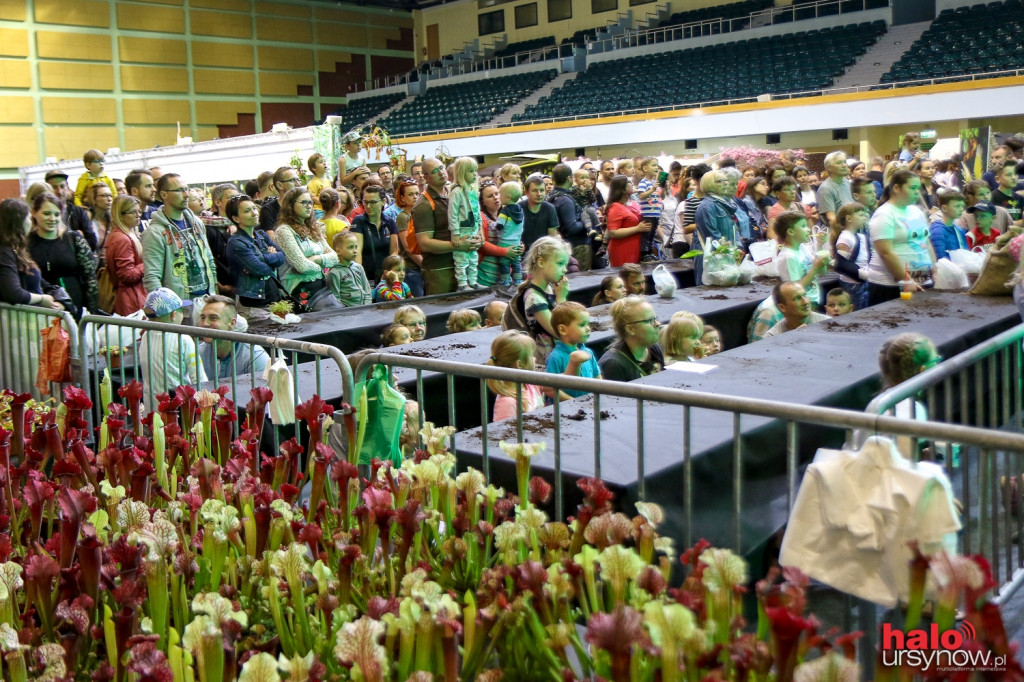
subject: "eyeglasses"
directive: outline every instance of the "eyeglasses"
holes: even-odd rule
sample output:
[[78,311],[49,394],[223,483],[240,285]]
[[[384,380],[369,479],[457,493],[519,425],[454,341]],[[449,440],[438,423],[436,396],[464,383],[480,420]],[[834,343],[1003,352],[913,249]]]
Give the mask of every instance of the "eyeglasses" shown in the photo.
[[363,202],[365,206],[369,206],[378,205],[383,203],[383,201],[379,200],[371,200],[369,201],[365,201]]
[[297,204],[309,207],[314,205],[314,202],[311,200],[304,200],[302,201],[298,201],[294,203],[298,203]]
[[651,316],[653,317],[632,321],[626,324],[638,324],[645,323],[654,326],[658,325],[658,318],[655,316]]
[[181,187],[168,189],[163,190],[164,192],[179,193],[185,194],[189,191],[189,187]]

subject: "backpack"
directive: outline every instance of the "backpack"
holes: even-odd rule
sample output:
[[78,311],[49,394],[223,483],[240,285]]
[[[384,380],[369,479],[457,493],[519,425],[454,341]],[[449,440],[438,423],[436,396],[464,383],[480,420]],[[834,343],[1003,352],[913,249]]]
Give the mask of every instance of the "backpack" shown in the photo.
[[547,292],[528,280],[517,289],[503,315],[502,320],[502,330],[519,330],[527,333],[536,340],[540,334],[546,333],[537,320],[529,320],[525,310],[525,293],[531,288],[545,296],[549,296]]
[[[409,253],[419,255],[422,253],[417,241],[414,220],[410,217],[406,230],[406,243]],[[436,209],[436,201],[426,192],[420,196],[425,197],[431,206],[432,211]]]

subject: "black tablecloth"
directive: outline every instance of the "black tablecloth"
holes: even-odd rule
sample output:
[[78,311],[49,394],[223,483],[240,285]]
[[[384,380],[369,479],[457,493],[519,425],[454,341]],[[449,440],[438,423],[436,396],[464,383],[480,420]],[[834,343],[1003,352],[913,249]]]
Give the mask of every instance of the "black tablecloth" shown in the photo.
[[[705,375],[686,374],[670,370],[642,379],[638,383],[793,403],[863,410],[879,389],[877,353],[884,340],[902,331],[917,331],[933,339],[943,357],[951,357],[1020,322],[1019,314],[1009,298],[989,298],[929,292],[906,302],[898,300],[738,348],[700,362],[717,366]],[[782,525],[786,519],[785,432],[782,422],[758,417],[740,418],[744,494],[742,538],[745,551],[758,546]],[[694,408],[690,413],[695,525],[693,539],[702,537],[732,544],[731,512],[733,501],[733,414]],[[666,507],[665,535],[684,541],[683,407],[646,403],[643,414],[646,498]],[[638,421],[636,401],[607,397],[601,399],[601,477],[616,489],[627,511],[638,497],[637,443]],[[561,402],[560,447],[567,515],[579,501],[575,478],[595,475],[593,397]],[[554,416],[550,407],[530,413],[523,424],[525,441],[546,441],[548,448],[534,459],[536,471],[552,479],[554,448]],[[515,486],[514,469],[498,448],[498,440],[516,440],[514,420],[488,425],[489,468],[498,485]],[[845,435],[837,429],[800,427],[801,460],[806,463],[819,446],[838,447]],[[456,434],[459,466],[483,466],[480,428]]]

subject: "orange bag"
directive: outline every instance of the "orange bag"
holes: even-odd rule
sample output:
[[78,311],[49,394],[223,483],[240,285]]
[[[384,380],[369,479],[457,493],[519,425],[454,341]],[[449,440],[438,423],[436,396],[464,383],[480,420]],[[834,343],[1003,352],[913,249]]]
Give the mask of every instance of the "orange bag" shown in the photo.
[[68,332],[62,328],[62,318],[55,318],[50,326],[40,331],[42,341],[36,382],[36,386],[43,395],[49,395],[49,382],[63,383],[72,381],[70,362],[70,338]]

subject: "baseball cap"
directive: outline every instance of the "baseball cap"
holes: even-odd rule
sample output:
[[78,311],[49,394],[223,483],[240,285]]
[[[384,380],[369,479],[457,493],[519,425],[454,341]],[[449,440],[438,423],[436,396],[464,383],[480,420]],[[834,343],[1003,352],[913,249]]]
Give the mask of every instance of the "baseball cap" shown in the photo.
[[353,142],[362,140],[362,135],[357,131],[351,131],[343,136],[342,142],[345,143]]
[[175,311],[185,307],[190,307],[192,303],[191,299],[183,301],[174,291],[164,287],[161,287],[149,293],[146,298],[143,310],[148,317],[153,318],[159,318],[169,315]]
[[993,215],[997,213],[996,207],[991,203],[987,201],[980,201],[966,210],[970,213],[984,212]]
[[45,176],[45,181],[48,182],[53,178],[62,178],[66,180],[69,178],[68,174],[60,170],[52,170],[47,172]]

